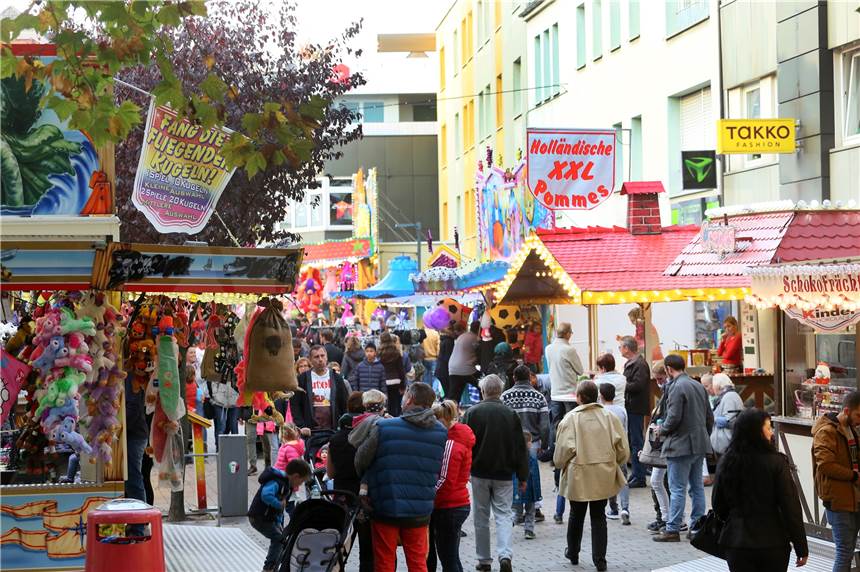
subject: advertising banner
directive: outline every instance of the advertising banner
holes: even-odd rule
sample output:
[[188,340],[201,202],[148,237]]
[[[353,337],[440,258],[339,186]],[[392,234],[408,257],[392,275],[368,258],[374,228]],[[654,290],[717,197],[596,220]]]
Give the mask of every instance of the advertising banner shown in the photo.
[[781,119],[718,119],[718,130],[717,153],[726,154],[794,153],[796,147],[795,134],[795,119],[785,118]]
[[800,322],[813,328],[816,332],[825,333],[833,333],[842,331],[860,321],[860,312],[844,309],[840,309],[826,310],[818,308],[810,310],[802,310],[794,307],[784,308],[785,313],[789,316]]
[[529,129],[527,133],[527,178],[529,189],[540,204],[551,210],[590,210],[602,203],[611,195],[615,184],[615,172],[616,134],[614,130],[552,129]]
[[222,128],[205,129],[186,120],[177,120],[175,112],[164,106],[155,106],[153,101],[150,107],[143,144],[132,196],[133,203],[159,232],[196,234],[205,227],[235,169],[228,169],[219,152],[233,131]]
[[704,150],[702,151],[682,151],[682,186],[684,190],[703,189],[713,189],[717,187],[716,154],[714,150]]

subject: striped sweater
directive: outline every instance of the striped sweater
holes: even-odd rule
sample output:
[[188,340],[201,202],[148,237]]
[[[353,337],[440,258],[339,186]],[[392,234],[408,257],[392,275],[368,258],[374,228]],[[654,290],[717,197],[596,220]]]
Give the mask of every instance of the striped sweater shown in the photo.
[[528,431],[532,436],[532,441],[536,442],[540,438],[542,450],[549,447],[549,410],[547,402],[543,394],[534,388],[527,382],[520,382],[501,394],[501,402],[516,412],[519,417],[524,432]]

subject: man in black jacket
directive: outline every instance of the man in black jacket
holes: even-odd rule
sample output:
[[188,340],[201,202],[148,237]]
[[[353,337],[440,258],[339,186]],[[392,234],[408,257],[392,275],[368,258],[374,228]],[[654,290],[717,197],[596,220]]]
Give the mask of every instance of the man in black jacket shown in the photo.
[[513,485],[511,476],[516,474],[521,493],[525,491],[529,473],[528,456],[520,417],[500,400],[504,383],[497,375],[491,374],[481,379],[480,386],[484,399],[466,412],[463,421],[473,430],[476,440],[473,450],[471,476],[474,512],[476,551],[479,563],[477,571],[490,571],[493,558],[490,547],[489,519],[491,510],[495,513],[497,545],[501,572],[512,572],[512,517]]
[[631,336],[625,336],[621,338],[619,349],[621,354],[626,360],[623,373],[626,379],[625,394],[625,406],[628,416],[628,437],[631,453],[632,472],[628,482],[629,488],[642,488],[646,487],[645,478],[645,467],[639,462],[638,455],[644,444],[644,419],[649,414],[650,402],[650,369],[644,358],[639,352],[637,340]]
[[334,362],[338,364],[342,363],[344,355],[344,352],[342,347],[334,343],[334,335],[332,330],[326,329],[321,331],[320,336],[321,343],[323,344],[327,355],[328,363]]
[[294,422],[306,436],[313,429],[335,430],[339,419],[347,410],[348,387],[340,375],[327,367],[327,353],[323,346],[316,345],[310,349],[311,370],[298,376],[298,386],[300,390],[295,392],[289,401]]

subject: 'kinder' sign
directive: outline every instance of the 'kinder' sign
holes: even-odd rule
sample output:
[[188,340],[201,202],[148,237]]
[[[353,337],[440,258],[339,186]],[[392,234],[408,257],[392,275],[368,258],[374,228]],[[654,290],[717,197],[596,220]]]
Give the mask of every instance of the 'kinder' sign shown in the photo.
[[527,161],[529,189],[540,203],[553,210],[590,210],[603,202],[611,195],[615,180],[615,145],[616,135],[614,130],[567,130],[529,129],[527,133]]

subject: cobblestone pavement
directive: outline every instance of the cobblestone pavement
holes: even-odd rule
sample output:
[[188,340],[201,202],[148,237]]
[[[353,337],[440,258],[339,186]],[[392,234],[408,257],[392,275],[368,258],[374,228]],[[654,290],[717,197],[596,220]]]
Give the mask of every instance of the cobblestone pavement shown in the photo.
[[[651,535],[645,527],[655,517],[648,488],[631,490],[631,526],[623,526],[620,521],[608,521],[609,540],[607,558],[609,569],[633,572],[649,571],[701,558],[706,555],[696,550],[685,540],[679,543],[664,544],[654,543]],[[579,566],[573,566],[563,557],[566,544],[567,514],[564,525],[556,525],[552,519],[555,503],[551,465],[543,463],[541,467],[545,522],[536,524],[536,540],[524,540],[522,527],[514,527],[514,570],[538,572],[596,570],[591,561],[589,524],[587,517]],[[470,516],[463,528],[469,536],[462,539],[460,554],[466,572],[474,570],[475,563],[474,527]],[[241,528],[251,540],[266,548],[268,542],[248,525],[246,517],[223,518],[222,525]],[[217,495],[214,462],[208,461],[207,466],[207,479],[210,504],[214,504]],[[186,505],[193,505],[196,498],[192,473],[190,470],[186,478]],[[166,512],[169,502],[169,492],[158,490],[155,503]],[[347,572],[358,572],[357,544],[347,566]],[[256,476],[249,478],[249,501],[257,489]],[[247,572],[255,572],[263,568],[261,563],[249,564]],[[407,570],[401,552],[399,570]],[[710,489],[706,489],[706,496],[710,499]],[[211,520],[200,523],[214,524]]]

